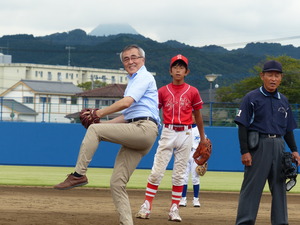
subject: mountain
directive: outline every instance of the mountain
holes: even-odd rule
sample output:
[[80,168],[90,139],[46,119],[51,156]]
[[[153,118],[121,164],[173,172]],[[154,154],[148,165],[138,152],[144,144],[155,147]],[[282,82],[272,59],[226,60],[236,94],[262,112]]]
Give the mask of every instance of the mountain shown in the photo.
[[161,43],[150,39],[138,34],[122,34],[103,36],[97,36],[89,35],[84,31],[80,29],[76,29],[68,32],[58,33],[40,37],[35,37],[32,35],[6,35],[0,38],[0,46],[4,48],[2,53],[12,56],[13,63],[31,63],[55,65],[68,65],[68,50],[70,48],[71,66],[113,69],[118,69],[123,67],[118,55],[121,50],[127,45],[132,44],[137,44],[145,50],[146,54],[146,66],[149,71],[156,72],[156,79],[158,87],[166,84],[171,81],[169,73],[169,59],[175,55],[182,54],[189,58],[189,67],[191,71],[185,80],[201,90],[206,89],[210,86],[204,75],[212,73],[223,74],[215,80],[221,86],[226,86],[232,83],[253,75],[251,71],[255,65],[262,62],[268,56],[275,56],[286,55],[300,60],[300,49],[290,45],[285,46],[275,43],[249,43],[243,48],[230,51],[222,47],[214,45],[199,47],[194,47],[172,40]]
[[139,34],[133,27],[128,24],[120,23],[117,23],[113,24],[101,24],[99,25],[89,33],[89,35],[96,36],[104,36],[122,34]]

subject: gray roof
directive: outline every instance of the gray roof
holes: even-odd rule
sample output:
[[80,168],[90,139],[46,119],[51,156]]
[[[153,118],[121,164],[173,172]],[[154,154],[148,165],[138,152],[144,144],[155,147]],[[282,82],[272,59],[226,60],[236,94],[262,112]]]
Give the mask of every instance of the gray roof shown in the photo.
[[71,82],[63,82],[47,81],[27,80],[20,80],[36,92],[41,93],[47,93],[66,94],[73,94],[77,93],[82,92],[82,89],[76,86]]
[[[12,99],[3,99],[3,105],[7,107],[12,109],[12,110],[17,112],[21,114],[33,115],[37,115],[36,111],[30,108],[23,104]],[[1,105],[1,100],[0,102],[0,107]]]

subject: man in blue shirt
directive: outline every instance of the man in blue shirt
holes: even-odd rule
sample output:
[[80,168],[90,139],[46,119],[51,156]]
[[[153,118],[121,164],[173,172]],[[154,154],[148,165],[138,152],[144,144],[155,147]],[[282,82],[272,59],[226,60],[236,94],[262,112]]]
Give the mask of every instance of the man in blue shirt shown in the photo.
[[65,181],[54,186],[54,188],[62,190],[84,185],[89,182],[86,176],[87,168],[94,154],[98,147],[100,141],[105,141],[120,144],[121,148],[116,158],[113,173],[111,177],[110,183],[113,200],[116,208],[119,214],[120,224],[127,225],[133,225],[131,209],[129,199],[125,189],[130,177],[143,156],[149,152],[153,145],[158,134],[158,126],[160,122],[158,106],[158,95],[156,83],[152,74],[148,72],[145,66],[145,54],[142,48],[135,45],[131,45],[124,48],[120,54],[120,58],[128,75],[129,81],[122,99],[107,107],[96,111],[96,115],[100,118],[115,112],[122,111],[122,115],[114,119],[107,121],[101,121],[101,123],[90,125],[82,142],[74,173],[70,174]]
[[284,139],[291,150],[294,160],[300,162],[300,159],[294,137],[293,131],[296,127],[296,123],[293,117],[287,98],[283,95],[279,93],[277,89],[281,82],[283,77],[282,66],[279,62],[272,60],[265,63],[260,77],[263,82],[262,86],[248,93],[243,100],[235,120],[239,128],[238,130],[239,134],[240,148],[242,156],[241,161],[245,165],[244,178],[241,189],[237,215],[236,221],[236,225],[254,225],[255,223],[261,197],[266,181],[268,180],[269,185],[272,196],[271,221],[272,225],[288,225],[288,220],[286,194],[286,185],[284,175],[282,172],[282,158],[284,150]]

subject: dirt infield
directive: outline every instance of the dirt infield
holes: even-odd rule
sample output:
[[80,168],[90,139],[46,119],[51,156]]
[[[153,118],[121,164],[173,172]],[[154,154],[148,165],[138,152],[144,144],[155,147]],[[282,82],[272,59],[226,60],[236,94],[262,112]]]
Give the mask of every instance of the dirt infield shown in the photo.
[[[0,186],[0,224],[3,225],[102,225],[118,225],[118,218],[113,205],[109,189],[78,188],[65,191],[60,191],[47,187],[22,187]],[[181,224],[184,225],[201,224],[206,225],[233,225],[235,218],[238,199],[238,193],[218,192],[200,192],[201,208],[193,208],[190,203],[186,208],[180,208],[180,214],[183,220]],[[138,219],[134,218],[135,225],[148,225],[153,224],[158,225],[175,224],[167,220],[167,215],[170,202],[170,191],[164,191],[160,190],[155,198],[151,218],[147,220]],[[295,225],[300,223],[300,215],[299,211],[300,205],[300,194],[290,194],[289,192],[288,197],[289,218],[290,225]],[[263,194],[257,221],[257,225],[263,225],[270,224],[269,220],[270,210],[270,194]],[[133,214],[139,209],[144,197],[144,190],[128,190]],[[188,199],[192,193],[188,192]]]

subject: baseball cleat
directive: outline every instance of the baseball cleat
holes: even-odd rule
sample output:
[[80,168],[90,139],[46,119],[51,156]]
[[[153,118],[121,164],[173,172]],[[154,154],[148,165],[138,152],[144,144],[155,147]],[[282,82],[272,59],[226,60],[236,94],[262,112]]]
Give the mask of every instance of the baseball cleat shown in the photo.
[[193,202],[193,206],[196,207],[200,207],[201,205],[199,201],[199,198],[195,198],[194,196]]
[[179,210],[176,204],[173,204],[171,208],[170,207],[169,217],[169,221],[179,222],[183,221],[182,220],[179,214]]
[[187,201],[186,197],[182,197],[179,204],[180,207],[186,207],[187,205]]
[[141,207],[138,213],[136,213],[135,217],[138,218],[145,219],[149,219],[150,217],[150,213],[151,213],[150,209],[150,205],[149,201],[146,200],[141,206]]

